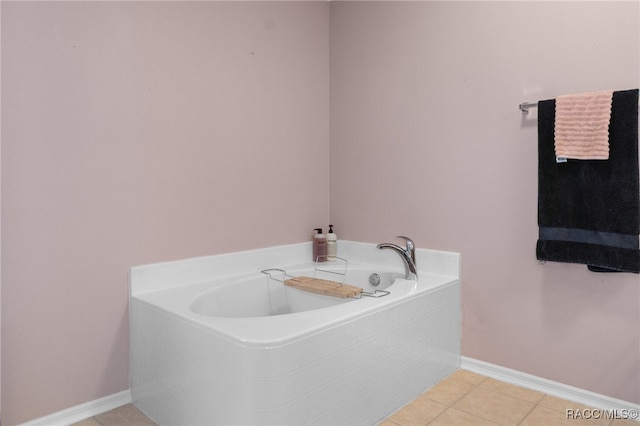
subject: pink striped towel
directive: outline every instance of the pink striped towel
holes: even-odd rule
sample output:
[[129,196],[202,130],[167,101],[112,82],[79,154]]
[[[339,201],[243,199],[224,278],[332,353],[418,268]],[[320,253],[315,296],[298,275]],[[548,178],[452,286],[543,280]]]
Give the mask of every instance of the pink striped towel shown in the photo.
[[609,128],[613,90],[606,90],[581,94],[558,96],[556,100],[555,131],[555,147],[556,157],[586,160],[597,159],[606,161],[609,157]]

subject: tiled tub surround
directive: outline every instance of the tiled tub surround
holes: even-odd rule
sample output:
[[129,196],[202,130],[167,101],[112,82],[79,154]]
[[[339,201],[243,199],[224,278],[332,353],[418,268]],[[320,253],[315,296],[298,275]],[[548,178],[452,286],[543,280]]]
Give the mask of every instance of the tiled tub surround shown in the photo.
[[[459,254],[420,249],[416,251],[420,279],[415,286],[401,279],[388,289],[392,294],[379,299],[364,298],[313,311],[278,316],[226,318],[195,314],[189,307],[198,296],[216,286],[223,286],[241,277],[256,277],[263,268],[278,267],[293,271],[313,268],[310,243],[304,243],[132,268],[130,311],[131,337],[131,388],[134,404],[154,421],[165,424],[375,424],[456,370],[460,364],[460,258]],[[404,272],[400,258],[394,253],[377,250],[373,244],[339,241],[339,255],[349,260],[349,268]],[[241,297],[229,303],[242,303]]]

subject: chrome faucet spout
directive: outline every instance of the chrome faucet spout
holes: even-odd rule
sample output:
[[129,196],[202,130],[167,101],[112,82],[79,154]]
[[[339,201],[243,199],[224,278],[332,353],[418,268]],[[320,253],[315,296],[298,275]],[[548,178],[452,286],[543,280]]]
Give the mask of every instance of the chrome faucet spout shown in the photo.
[[415,245],[409,237],[399,236],[396,238],[401,238],[405,240],[406,244],[406,248],[403,248],[398,245],[391,243],[382,243],[377,245],[377,249],[390,249],[400,255],[405,265],[406,277],[407,280],[417,280],[418,277],[417,266],[415,258]]

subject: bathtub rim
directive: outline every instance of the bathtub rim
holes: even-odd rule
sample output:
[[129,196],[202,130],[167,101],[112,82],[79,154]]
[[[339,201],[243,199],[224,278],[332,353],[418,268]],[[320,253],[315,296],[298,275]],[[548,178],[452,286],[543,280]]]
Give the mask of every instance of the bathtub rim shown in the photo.
[[[238,271],[251,271],[309,263],[312,256],[312,242],[304,242],[228,253],[224,253],[134,266],[129,269],[129,296],[182,286],[219,278],[233,278],[243,274]],[[338,252],[341,257],[348,259],[350,264],[369,264],[374,263],[384,268],[392,266],[404,271],[404,265],[400,257],[390,252],[377,249],[376,244],[344,240],[338,240]],[[461,253],[421,248],[416,248],[415,253],[419,274],[434,274],[461,277]]]

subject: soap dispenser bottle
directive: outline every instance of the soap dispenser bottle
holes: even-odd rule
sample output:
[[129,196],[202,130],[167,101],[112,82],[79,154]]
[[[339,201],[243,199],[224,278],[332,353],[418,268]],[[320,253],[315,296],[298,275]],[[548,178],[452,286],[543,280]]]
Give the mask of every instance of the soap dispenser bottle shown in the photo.
[[333,230],[333,225],[329,225],[329,229],[328,233],[326,237],[327,243],[327,261],[335,261],[337,254],[337,236]]
[[327,259],[327,241],[325,236],[322,232],[322,228],[317,228],[313,229],[317,232],[314,236],[313,241],[313,260],[316,262],[325,262]]

